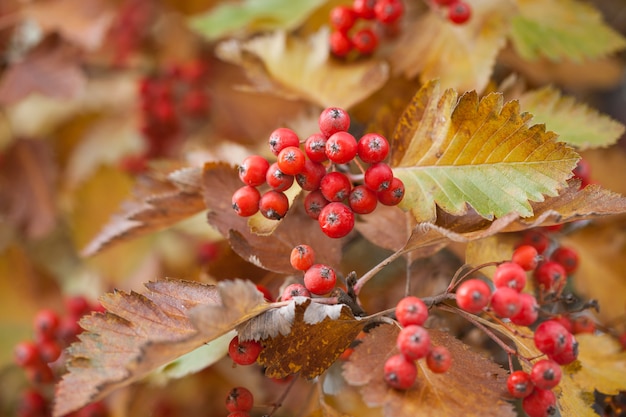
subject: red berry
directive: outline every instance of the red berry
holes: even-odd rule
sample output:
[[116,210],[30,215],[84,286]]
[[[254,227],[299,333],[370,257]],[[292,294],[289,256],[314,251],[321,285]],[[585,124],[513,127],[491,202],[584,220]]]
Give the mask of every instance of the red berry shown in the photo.
[[587,316],[582,315],[577,317],[573,319],[572,324],[572,333],[575,334],[585,333],[594,334],[596,329],[595,322]]
[[354,228],[354,214],[351,209],[342,203],[338,202],[332,202],[322,208],[318,217],[318,221],[323,232],[328,236],[332,238],[340,238],[345,236]]
[[513,253],[512,257],[512,261],[520,266],[523,270],[528,271],[535,269],[539,262],[540,258],[537,250],[534,246],[528,245],[522,245],[517,247]]
[[62,349],[60,345],[54,340],[45,340],[40,342],[38,347],[39,355],[41,359],[44,363],[48,363],[56,361],[61,355]]
[[573,323],[569,316],[565,315],[560,315],[550,319],[559,323],[564,326],[566,330],[571,333],[573,332]]
[[415,382],[417,375],[417,367],[414,361],[408,360],[403,354],[397,354],[387,359],[384,365],[384,378],[388,385],[396,389],[405,390],[411,387]]
[[191,90],[186,93],[183,98],[182,107],[185,113],[186,113],[193,117],[200,118],[206,116],[209,108],[209,99],[205,92],[198,90]]
[[334,29],[345,33],[354,26],[357,16],[355,12],[352,8],[348,6],[341,5],[333,8],[330,12],[330,23]]
[[69,314],[75,318],[79,318],[86,314],[90,311],[90,304],[88,300],[84,296],[80,295],[76,295],[74,296],[69,296],[64,300],[65,308]]
[[626,332],[625,332],[620,335],[619,335],[618,339],[621,345],[623,350],[626,350]]
[[251,340],[245,341],[239,341],[238,336],[235,336],[229,344],[228,351],[231,358],[236,364],[243,365],[249,365],[255,363],[263,347],[258,341]]
[[397,339],[397,346],[401,353],[409,359],[414,360],[420,359],[426,356],[430,349],[430,337],[428,332],[424,327],[416,325],[410,325],[403,328],[400,332]]
[[16,364],[21,367],[28,367],[36,365],[40,362],[38,346],[32,341],[24,341],[17,344],[14,349],[14,359]]
[[544,359],[535,363],[532,368],[530,375],[533,382],[536,387],[541,389],[548,390],[557,386],[561,379],[562,373],[560,365],[549,359]]
[[520,293],[524,288],[526,283],[526,274],[523,268],[516,263],[510,262],[506,262],[501,264],[497,267],[493,277],[494,284],[496,288],[505,287],[511,288]]
[[286,301],[290,300],[294,297],[298,296],[307,297],[311,298],[311,292],[304,286],[301,284],[295,283],[287,286],[283,291],[281,297],[281,301]]
[[537,319],[539,314],[539,307],[536,299],[533,295],[526,293],[520,293],[521,308],[519,312],[514,316],[510,317],[511,321],[515,324],[525,326],[529,326],[534,323]]
[[336,275],[334,271],[331,267],[321,264],[315,264],[306,271],[304,277],[304,286],[312,293],[318,295],[326,294],[334,288],[336,283]]
[[373,19],[376,17],[375,7],[378,0],[354,0],[352,8],[360,18],[368,20]]
[[567,247],[560,246],[551,255],[550,259],[562,265],[565,270],[567,274],[571,274],[577,269],[579,261],[578,253],[574,249]]
[[404,12],[404,6],[401,0],[378,0],[375,5],[375,15],[376,19],[382,23],[389,24],[394,23],[400,19]]
[[344,164],[350,162],[356,156],[357,148],[357,143],[355,137],[346,132],[341,131],[331,135],[328,139],[325,146],[325,151],[328,158],[333,162],[339,164]]
[[38,312],[33,320],[33,324],[38,340],[51,340],[56,337],[56,333],[59,327],[60,321],[59,315],[55,311],[48,309],[43,309]]
[[584,159],[579,159],[577,166],[573,169],[574,178],[580,179],[581,183],[580,188],[583,188],[590,184],[591,180],[590,176],[591,170],[590,164]]
[[355,33],[351,38],[352,43],[355,49],[360,53],[364,55],[368,55],[373,53],[376,49],[378,45],[378,36],[372,29],[368,28],[363,28]]
[[271,293],[268,288],[260,284],[257,284],[256,287],[258,291],[262,293],[265,301],[272,302],[274,301],[273,297]]
[[563,351],[557,354],[548,354],[548,357],[557,363],[561,365],[566,365],[571,363],[577,359],[578,355],[578,343],[575,338],[571,333],[568,333],[567,339]]
[[317,190],[320,186],[322,178],[326,175],[326,168],[320,163],[312,161],[307,159],[301,172],[296,175],[296,180],[302,189],[306,191],[313,191]]
[[231,412],[241,411],[246,412],[251,410],[254,402],[254,398],[252,394],[249,390],[244,387],[236,387],[231,390],[228,395],[225,402],[227,410]]
[[433,346],[426,356],[426,362],[428,367],[432,372],[437,373],[443,373],[447,371],[450,367],[452,363],[452,358],[450,353],[448,349],[444,346]]
[[47,402],[44,396],[39,392],[33,389],[28,389],[22,393],[19,399],[17,407],[17,417],[33,417],[50,415],[47,409]]
[[536,249],[539,254],[544,253],[550,244],[550,240],[545,234],[540,231],[535,229],[531,229],[526,231],[523,235],[521,244],[524,244],[532,246]]
[[41,362],[33,366],[25,368],[26,374],[28,379],[31,383],[36,385],[52,383],[55,379],[55,376],[51,369],[47,364]]
[[391,185],[393,178],[393,172],[387,164],[383,162],[379,162],[369,166],[365,172],[364,177],[364,182],[367,187],[376,192],[381,192],[387,190]]
[[351,181],[345,174],[338,172],[330,172],[323,177],[320,182],[319,188],[323,195],[328,201],[335,202],[339,202],[345,200],[349,196],[351,189]]
[[420,326],[424,324],[429,315],[428,308],[424,302],[420,298],[413,296],[407,296],[398,302],[395,311],[397,321],[404,327],[411,325],[418,325]]
[[531,394],[534,388],[534,384],[532,381],[530,374],[520,370],[511,373],[507,379],[507,388],[510,394],[515,398],[524,398]]
[[252,186],[258,186],[264,184],[266,181],[266,174],[270,166],[269,162],[261,156],[257,155],[252,155],[244,159],[238,169],[239,177],[243,183]]
[[562,265],[553,261],[548,261],[540,264],[534,272],[533,276],[538,285],[543,286],[544,289],[548,291],[560,291],[565,284],[567,277],[566,272]]
[[471,15],[471,6],[463,1],[458,0],[453,3],[449,6],[448,13],[448,18],[450,22],[457,24],[464,24],[470,19]]
[[271,190],[267,192],[260,198],[258,206],[261,213],[264,217],[274,220],[280,220],[285,216],[289,208],[289,202],[287,197],[284,193]]
[[305,142],[304,149],[307,156],[311,161],[316,162],[322,163],[328,159],[325,152],[325,147],[327,139],[323,134],[319,133],[315,133],[308,137]]
[[398,178],[394,177],[389,188],[383,191],[377,193],[378,200],[381,204],[389,206],[393,206],[399,204],[403,198],[405,193],[404,183]]
[[83,329],[80,326],[76,318],[71,316],[67,316],[62,319],[60,327],[58,333],[59,333],[59,337],[64,343],[69,344],[76,340],[77,336],[81,333]]
[[381,162],[388,156],[389,150],[389,144],[387,140],[384,136],[374,133],[368,133],[361,137],[359,141],[358,140],[357,152],[362,161],[370,164],[374,163]]
[[290,175],[295,175],[299,173],[303,170],[305,163],[306,157],[303,151],[297,147],[290,146],[281,150],[278,155],[277,159],[277,163],[280,170],[284,173]]
[[270,150],[274,155],[278,155],[282,149],[292,146],[295,147],[299,147],[299,139],[296,133],[292,130],[288,128],[278,128],[271,133],[269,139]]
[[348,201],[349,205],[353,212],[360,214],[366,214],[370,213],[375,210],[378,202],[377,194],[365,186],[363,185],[358,185],[352,189],[348,197]]
[[532,393],[522,400],[522,407],[525,413],[530,417],[548,417],[554,415],[556,412],[556,397],[552,391],[535,388]]
[[276,191],[283,192],[290,188],[294,181],[294,176],[286,174],[280,170],[277,163],[273,163],[269,168],[266,174],[266,182],[272,189]]
[[305,271],[309,269],[314,263],[315,259],[315,253],[312,247],[308,245],[304,244],[300,244],[293,248],[290,257],[290,262],[294,269]]
[[246,217],[254,215],[259,209],[259,204],[261,196],[258,190],[254,187],[247,185],[234,192],[232,199],[232,207],[239,216]]
[[321,191],[317,190],[307,194],[304,200],[304,205],[305,211],[308,216],[316,220],[318,219],[322,209],[330,202],[325,199]]
[[350,125],[350,118],[348,113],[344,109],[336,107],[329,107],[322,111],[318,119],[318,125],[321,133],[327,138],[329,138],[336,133],[341,132],[347,132]]
[[520,312],[522,305],[519,292],[514,289],[507,287],[499,287],[493,292],[491,300],[491,306],[497,315],[503,318],[509,318],[515,316]]
[[491,291],[488,285],[484,281],[477,279],[469,279],[471,280],[464,281],[458,288],[456,292],[456,301],[459,308],[471,313],[478,313],[485,307],[488,305],[491,297]]
[[330,36],[329,40],[331,53],[337,57],[341,58],[347,56],[351,51],[353,47],[351,39],[347,35],[346,33],[339,31],[333,31]]
[[555,355],[564,351],[567,345],[571,333],[566,330],[561,324],[553,320],[547,320],[538,325],[534,334],[534,342],[536,347],[542,352],[549,355]]

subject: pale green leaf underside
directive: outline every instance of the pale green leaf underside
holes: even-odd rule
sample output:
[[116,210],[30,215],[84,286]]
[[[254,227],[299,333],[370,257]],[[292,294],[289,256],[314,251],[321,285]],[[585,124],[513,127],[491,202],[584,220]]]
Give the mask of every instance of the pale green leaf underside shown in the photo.
[[258,30],[292,29],[300,24],[315,10],[323,4],[325,0],[247,0],[237,4],[224,4],[212,9],[207,13],[193,17],[189,21],[191,28],[203,35],[206,39],[212,40],[235,33],[243,29]]
[[576,101],[573,97],[563,96],[554,88],[548,87],[526,93],[520,98],[521,108],[533,114],[533,122],[545,124],[547,129],[557,132],[560,140],[574,146],[578,149],[583,150],[591,148],[606,147],[615,144],[624,132],[624,125],[590,108],[584,104]]
[[519,14],[513,18],[511,28],[510,37],[515,48],[522,57],[529,60],[534,60],[540,58],[547,58],[556,62],[564,60],[579,62],[589,59],[596,59],[626,48],[626,40],[617,32],[603,22],[600,13],[591,6],[576,0],[519,0]]

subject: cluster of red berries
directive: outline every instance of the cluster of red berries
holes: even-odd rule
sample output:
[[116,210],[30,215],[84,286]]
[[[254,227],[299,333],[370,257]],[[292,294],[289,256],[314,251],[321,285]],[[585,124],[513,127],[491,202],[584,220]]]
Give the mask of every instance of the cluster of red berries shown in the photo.
[[121,5],[112,26],[110,33],[111,41],[114,47],[114,52],[113,61],[116,66],[125,66],[133,53],[140,48],[141,44],[148,34],[153,20],[155,16],[155,8],[153,3],[142,0],[125,0]]
[[140,131],[145,142],[146,148],[143,154],[128,156],[122,163],[122,167],[127,171],[135,173],[144,171],[147,161],[154,158],[173,156],[180,146],[184,131],[189,125],[201,121],[207,116],[210,106],[210,99],[206,89],[206,83],[209,71],[207,62],[201,59],[196,59],[183,64],[175,65],[161,72],[142,78],[139,82],[138,89],[140,102],[141,120]]
[[[81,296],[76,296],[65,299],[67,315],[62,317],[56,312],[50,309],[39,310],[33,321],[35,335],[34,340],[23,341],[17,344],[14,349],[14,359],[16,364],[25,370],[27,376],[32,386],[23,393],[18,403],[17,416],[22,417],[46,417],[51,415],[50,398],[46,398],[52,386],[58,379],[63,370],[63,364],[61,358],[64,348],[77,339],[82,330],[78,324],[78,320],[84,315],[101,309],[101,305],[92,305],[88,300]],[[73,413],[71,417],[104,417],[109,414],[104,403],[95,402]]]
[[249,411],[252,409],[254,402],[254,398],[252,393],[244,387],[234,387],[229,393],[226,399],[226,407],[229,412],[228,417],[250,417]]
[[464,24],[470,19],[472,10],[470,5],[466,2],[461,0],[434,0],[435,4],[441,7],[445,7],[447,11],[446,14],[449,21],[455,24]]
[[[330,50],[336,57],[344,57],[354,50],[361,55],[370,55],[378,48],[380,32],[395,32],[395,26],[404,14],[404,6],[402,0],[354,0],[351,7],[343,5],[334,7],[330,13],[330,22],[333,30],[330,36]],[[385,30],[376,30],[380,28]]]
[[415,383],[418,371],[416,361],[425,357],[427,366],[433,373],[444,373],[451,367],[451,356],[449,350],[444,346],[435,346],[431,345],[430,335],[423,325],[428,317],[428,307],[421,299],[413,296],[407,296],[397,304],[395,313],[398,323],[403,327],[397,338],[397,347],[400,353],[389,357],[384,364],[384,378],[388,385],[394,388],[403,390],[408,389]]
[[[289,210],[289,201],[284,192],[296,182],[307,194],[304,200],[304,207],[307,214],[318,221],[322,231],[329,237],[340,238],[347,235],[353,228],[355,214],[366,214],[372,212],[379,202],[385,205],[397,205],[404,197],[404,183],[394,175],[390,167],[384,162],[389,152],[389,143],[383,135],[367,133],[358,140],[347,131],[350,125],[350,117],[344,109],[331,107],[321,111],[318,122],[320,132],[310,135],[304,142],[304,151],[300,146],[300,140],[293,130],[286,128],[278,128],[269,136],[270,151],[277,156],[277,161],[271,165],[264,157],[257,155],[248,156],[239,166],[239,177],[245,185],[233,194],[232,207],[241,216],[251,216],[259,211],[268,219],[281,220]],[[354,162],[362,172],[362,176],[351,174],[349,163]],[[256,187],[269,185],[269,190],[262,195]],[[365,169],[356,158],[369,165]]]
[[304,244],[300,244],[293,248],[290,257],[290,262],[294,269],[304,272],[304,285],[297,283],[288,285],[283,291],[281,297],[282,301],[286,301],[291,299],[296,296],[310,297],[311,294],[322,295],[329,293],[335,287],[336,281],[336,274],[333,268],[324,264],[315,263],[315,252],[311,246]]

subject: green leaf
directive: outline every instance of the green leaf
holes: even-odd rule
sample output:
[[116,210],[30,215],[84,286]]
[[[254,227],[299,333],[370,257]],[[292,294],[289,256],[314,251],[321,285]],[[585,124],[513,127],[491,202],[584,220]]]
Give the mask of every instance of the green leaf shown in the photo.
[[468,212],[467,202],[482,217],[491,219],[515,212],[524,217],[533,216],[530,201],[543,201],[545,196],[556,196],[569,177],[579,158],[575,151],[564,143],[556,141],[556,133],[546,132],[543,125],[529,126],[530,114],[520,112],[518,103],[514,101],[503,104],[502,94],[492,93],[480,100],[475,92],[466,93],[457,100],[457,93],[449,88],[442,93],[438,82],[430,82],[420,89],[402,116],[394,133],[392,163],[394,174],[405,183],[406,193],[400,207],[411,211],[418,221],[433,221],[436,217],[436,206],[453,215],[462,215]]
[[626,39],[602,21],[602,17],[596,9],[589,5],[576,0],[518,0],[519,14],[513,18],[511,29],[511,39],[516,50],[524,59],[533,60],[543,57],[553,61],[561,61],[566,59],[578,62],[602,57],[620,50],[626,48]]
[[289,30],[298,26],[312,13],[326,1],[324,0],[248,0],[235,4],[223,4],[204,14],[192,17],[189,22],[191,28],[210,40],[214,40],[218,38],[233,34],[242,30],[257,31],[283,29]]
[[615,144],[624,132],[625,126],[607,116],[601,114],[582,103],[577,102],[572,96],[561,96],[559,91],[551,87],[546,87],[541,89],[525,93],[519,99],[522,108],[533,114],[533,122],[544,123],[548,129],[557,132],[560,140],[576,147],[581,150],[599,147],[605,147]]

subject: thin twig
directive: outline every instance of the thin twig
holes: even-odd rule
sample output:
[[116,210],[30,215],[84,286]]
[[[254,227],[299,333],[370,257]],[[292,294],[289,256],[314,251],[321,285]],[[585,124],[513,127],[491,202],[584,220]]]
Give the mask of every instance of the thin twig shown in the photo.
[[285,399],[297,380],[299,376],[297,373],[289,383],[285,390],[278,399],[273,405],[271,410],[269,414],[264,415],[264,417],[271,417],[282,405]]
[[464,268],[470,265],[464,265],[460,268],[457,271],[453,277],[447,289],[447,292],[452,292],[459,283],[472,274],[486,267],[493,266],[497,266],[503,263],[503,261],[493,261],[491,262],[484,263],[477,266],[473,267],[463,274],[462,276],[460,275]]

